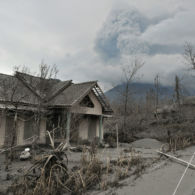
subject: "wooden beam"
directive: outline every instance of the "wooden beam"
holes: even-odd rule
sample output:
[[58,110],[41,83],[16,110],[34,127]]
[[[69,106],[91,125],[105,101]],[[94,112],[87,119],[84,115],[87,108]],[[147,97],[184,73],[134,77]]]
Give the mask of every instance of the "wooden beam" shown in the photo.
[[188,165],[189,163],[189,168],[194,169],[195,169],[195,165],[184,160],[176,157],[162,152],[157,150],[156,152],[170,158],[170,159],[174,160],[183,165]]

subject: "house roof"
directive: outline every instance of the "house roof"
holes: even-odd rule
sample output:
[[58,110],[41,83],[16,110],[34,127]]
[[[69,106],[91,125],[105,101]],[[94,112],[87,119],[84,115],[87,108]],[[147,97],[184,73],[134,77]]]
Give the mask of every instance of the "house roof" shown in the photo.
[[90,81],[92,82],[87,82],[83,83],[75,84],[70,85],[67,89],[63,91],[49,102],[49,106],[50,105],[63,106],[61,105],[71,106],[73,105],[81,99],[86,95],[87,95],[90,90],[96,85],[97,81]]
[[71,80],[65,81],[61,81],[57,79],[45,79],[27,74],[16,72],[15,76],[28,88],[32,91],[32,93],[40,98],[40,99],[45,100],[49,99],[55,96],[60,91],[64,89],[70,85],[72,81]]
[[38,98],[27,88],[14,76],[7,75],[3,74],[0,74],[0,101],[3,102],[21,103],[28,104],[37,104],[38,102]]
[[99,86],[97,85],[97,81],[93,81],[81,83],[76,84],[72,83],[72,80],[63,81],[56,79],[45,79],[27,74],[16,72],[14,76],[6,75],[4,74],[0,74],[0,102],[4,101],[11,102],[21,103],[33,105],[37,105],[42,101],[45,106],[54,107],[70,107],[83,99],[91,90],[96,96],[103,108],[103,111],[107,112],[112,112],[112,110],[102,91],[97,93],[95,92],[98,87],[99,90]]

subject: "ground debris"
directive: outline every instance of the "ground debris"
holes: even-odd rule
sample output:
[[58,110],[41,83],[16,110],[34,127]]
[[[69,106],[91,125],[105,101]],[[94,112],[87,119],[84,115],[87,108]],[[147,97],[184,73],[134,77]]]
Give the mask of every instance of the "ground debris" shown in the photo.
[[99,158],[96,149],[91,149],[94,147],[88,147],[86,146],[82,147],[82,150],[80,162],[75,166],[69,168],[68,161],[66,154],[70,150],[61,143],[58,148],[45,152],[45,154],[41,155],[33,162],[33,166],[26,172],[15,179],[8,191],[16,195],[32,195],[36,195],[40,194],[44,195],[71,194],[84,194],[92,190],[105,190],[118,186],[122,180],[128,177],[133,176],[136,178],[140,176],[144,171],[146,166],[145,162],[141,156],[133,150],[129,153],[121,153],[116,160],[112,160],[108,158],[106,163]]
[[62,182],[68,178],[67,168],[67,164],[68,162],[67,157],[64,151],[58,149],[54,150],[53,150],[42,156],[39,160],[35,160],[33,165],[23,176],[16,179],[8,190],[8,192],[11,192],[16,195],[25,194],[23,195],[32,194],[36,195],[41,194],[59,194],[59,189],[61,192],[61,188],[60,186]]

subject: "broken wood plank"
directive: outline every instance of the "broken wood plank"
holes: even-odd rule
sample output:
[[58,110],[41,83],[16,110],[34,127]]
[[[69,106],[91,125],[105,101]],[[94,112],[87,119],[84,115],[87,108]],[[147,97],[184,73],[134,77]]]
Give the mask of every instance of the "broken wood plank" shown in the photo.
[[176,157],[162,152],[157,150],[156,152],[161,154],[172,159],[173,160],[174,160],[181,164],[186,166],[187,165],[189,164],[189,168],[194,169],[195,169],[195,165],[188,162],[182,159]]

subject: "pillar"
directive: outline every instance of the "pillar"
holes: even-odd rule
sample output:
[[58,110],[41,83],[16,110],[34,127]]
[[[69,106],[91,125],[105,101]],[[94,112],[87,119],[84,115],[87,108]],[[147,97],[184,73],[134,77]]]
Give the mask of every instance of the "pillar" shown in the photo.
[[22,120],[18,120],[17,125],[17,145],[24,145],[25,144],[24,141],[24,121]]
[[40,125],[39,140],[39,141],[41,144],[45,144],[46,142],[46,121],[47,123],[46,118],[41,118]]
[[68,111],[66,114],[66,119],[67,117],[66,124],[66,141],[69,146],[70,142],[70,130],[71,116],[71,112]]
[[5,113],[1,112],[3,113],[0,113],[0,146],[3,146],[5,143],[4,144],[5,140],[6,132],[5,134],[6,128],[6,117]]
[[99,139],[101,144],[103,140],[102,138],[103,138],[102,123],[103,125],[103,117],[101,114],[99,117]]

